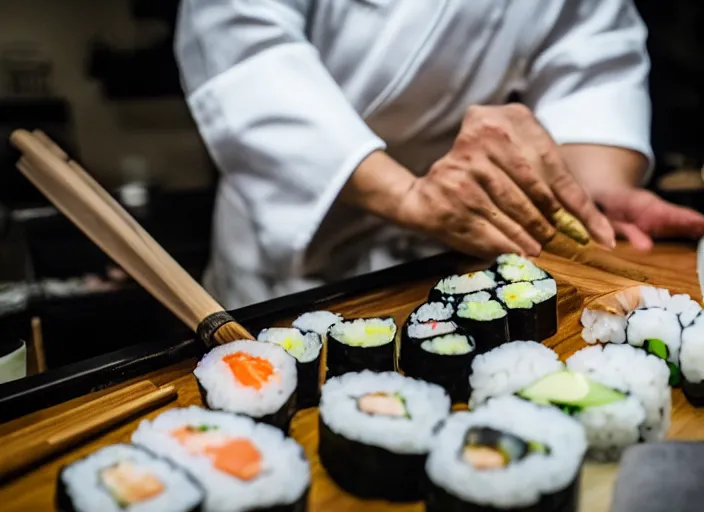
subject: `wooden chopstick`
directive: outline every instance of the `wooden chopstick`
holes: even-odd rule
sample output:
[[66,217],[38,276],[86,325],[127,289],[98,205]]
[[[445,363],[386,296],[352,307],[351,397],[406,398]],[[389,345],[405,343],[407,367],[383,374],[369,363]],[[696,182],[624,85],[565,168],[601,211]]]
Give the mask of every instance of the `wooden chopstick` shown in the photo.
[[46,362],[42,331],[40,318],[34,316],[31,321],[33,350],[35,356],[37,373],[42,373],[46,371]]
[[73,161],[67,162],[68,156],[42,132],[32,134],[23,130],[16,130],[11,137],[12,144],[24,154],[17,165],[24,175],[91,239],[148,291],[201,337],[208,344],[212,342],[223,343],[242,338],[253,339],[252,335],[232,318],[96,181],[80,166]]
[[0,460],[0,481],[47,458],[75,445],[129,418],[165,404],[176,398],[177,392],[174,386],[158,388],[148,380],[120,389],[77,407],[0,438],[0,444],[3,448]]

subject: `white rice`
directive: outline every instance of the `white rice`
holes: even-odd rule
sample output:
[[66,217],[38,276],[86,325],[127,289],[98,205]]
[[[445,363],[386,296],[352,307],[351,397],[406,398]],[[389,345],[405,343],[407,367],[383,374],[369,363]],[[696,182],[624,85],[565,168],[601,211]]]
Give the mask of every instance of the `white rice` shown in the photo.
[[443,279],[435,286],[441,293],[454,295],[467,294],[484,290],[492,289],[496,287],[496,283],[495,274],[490,271],[480,271],[459,275],[449,276]]
[[[285,404],[295,390],[297,381],[296,360],[280,347],[273,344],[242,340],[219,346],[211,350],[198,364],[194,373],[199,382],[207,392],[208,407],[236,413],[240,413],[257,418],[276,412]],[[245,352],[253,356],[269,360],[274,367],[275,375],[259,390],[239,383],[226,363],[221,360],[226,356],[238,352]]]
[[441,335],[453,333],[457,330],[457,325],[453,322],[438,322],[436,323],[425,323],[409,324],[407,327],[408,336],[415,339],[425,339]]
[[[285,437],[279,429],[255,422],[248,418],[220,412],[203,410],[197,407],[168,410],[152,421],[143,420],[132,436],[132,442],[171,459],[175,463],[188,468],[206,490],[205,512],[238,512],[280,505],[289,505],[298,500],[310,485],[310,468],[301,448],[294,440]],[[218,427],[219,431],[234,438],[244,438],[250,440],[262,455],[262,470],[259,476],[249,481],[244,481],[215,469],[208,457],[190,454],[170,433],[175,429],[186,425],[197,426],[203,424]]]
[[454,313],[453,305],[440,302],[430,302],[422,305],[415,311],[410,316],[409,322],[414,323],[420,323],[432,321],[443,321],[450,320]]
[[[434,429],[449,414],[451,402],[448,396],[442,387],[400,375],[394,372],[375,373],[368,371],[357,373],[350,373],[328,380],[323,386],[319,412],[322,420],[333,432],[351,440],[402,454],[424,454],[430,449]],[[404,398],[410,418],[402,418],[367,414],[358,409],[358,399],[365,394],[374,392],[398,393]]]
[[683,375],[687,382],[694,384],[698,384],[704,380],[704,314],[699,314],[691,324],[683,330],[680,354],[680,368]]
[[597,407],[591,407],[581,411],[575,418],[586,428],[589,447],[588,455],[591,459],[602,462],[618,461],[625,449],[639,442],[641,435],[641,430],[646,414],[641,403],[634,397],[626,397],[624,400]]
[[[183,469],[175,467],[163,459],[156,458],[142,450],[126,444],[118,444],[103,448],[65,468],[59,476],[66,487],[66,491],[77,511],[92,512],[92,511],[113,512],[188,511],[197,506],[203,498],[203,492],[187,475]],[[120,506],[100,480],[100,472],[118,463],[130,461],[140,468],[152,473],[164,487],[164,491],[157,496],[124,508]]]
[[472,371],[469,381],[473,391],[469,403],[471,408],[477,407],[492,397],[514,394],[547,375],[564,369],[563,363],[559,361],[558,356],[553,350],[539,343],[532,341],[514,341],[500,346],[487,353],[476,356],[472,364]]
[[330,327],[335,324],[343,321],[343,316],[327,311],[316,311],[314,312],[308,312],[301,315],[293,322],[292,326],[304,332],[313,332],[323,337],[326,335]]
[[549,276],[545,271],[541,269],[531,261],[516,255],[511,255],[516,257],[503,258],[499,257],[496,261],[499,263],[498,274],[505,280],[509,282],[533,281],[545,279]]
[[[474,412],[461,412],[452,414],[438,433],[426,464],[427,475],[434,484],[467,503],[498,508],[526,507],[537,503],[542,495],[555,493],[566,488],[577,478],[587,446],[586,436],[583,428],[578,422],[553,408],[541,407],[514,397],[494,398]],[[533,453],[498,470],[478,470],[458,457],[462,451],[467,431],[472,427],[486,427],[517,436],[523,440],[539,442],[550,448],[550,455]]]
[[359,347],[375,347],[385,345],[394,341],[396,333],[396,326],[394,320],[390,318],[360,318],[362,319],[348,320],[332,325],[329,331],[329,335],[345,345]]
[[626,336],[629,344],[635,347],[643,347],[646,340],[653,339],[658,339],[664,342],[667,346],[669,353],[667,360],[675,364],[679,364],[679,351],[682,331],[680,322],[676,314],[661,308],[656,307],[652,307],[648,309],[639,309],[629,314],[626,320]]
[[702,310],[702,305],[691,299],[690,295],[682,294],[672,296],[665,308],[678,316],[681,324],[684,327],[690,326]]
[[611,314],[601,311],[584,308],[581,317],[581,322],[583,326],[582,337],[587,343],[593,344],[599,342],[607,343],[609,342],[619,344],[625,343],[626,339],[626,317]]
[[[629,395],[643,405],[644,417],[639,427],[639,436],[649,442],[662,440],[669,429],[671,410],[671,391],[669,384],[670,371],[666,363],[661,359],[629,345],[605,345],[585,348],[577,352],[566,361],[568,369],[584,373],[587,377],[608,387]],[[587,413],[591,417],[598,417],[600,408],[611,407],[614,412],[602,411],[605,415],[601,425],[610,425],[607,430],[611,430],[612,434],[602,433],[598,435],[601,440],[616,433],[617,427],[614,422],[633,422],[635,417],[626,411],[625,407],[632,411],[634,406],[624,406],[623,413],[616,412],[621,402],[616,402],[607,406],[594,408]]]
[[643,308],[660,307],[666,307],[672,299],[669,290],[662,288],[658,288],[647,286],[640,286],[641,303],[639,307]]
[[257,337],[258,341],[272,343],[282,347],[292,356],[302,363],[314,361],[320,354],[322,347],[322,342],[320,336],[314,332],[303,332],[296,328],[269,328],[261,331]]
[[455,334],[452,334],[433,338],[422,342],[421,349],[430,353],[442,355],[463,355],[471,353],[475,350],[475,345],[473,341],[465,335]]

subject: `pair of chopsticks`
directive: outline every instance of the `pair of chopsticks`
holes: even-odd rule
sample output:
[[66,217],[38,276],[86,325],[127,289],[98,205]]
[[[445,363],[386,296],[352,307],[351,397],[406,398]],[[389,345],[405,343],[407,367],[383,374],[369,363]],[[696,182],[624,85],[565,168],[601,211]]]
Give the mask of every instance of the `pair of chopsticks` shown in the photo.
[[223,343],[239,339],[253,339],[252,335],[232,318],[92,177],[45,134],[39,131],[31,133],[24,130],[16,130],[11,137],[12,144],[23,153],[17,166],[23,174],[97,245],[158,300],[199,335],[206,344]]
[[0,481],[9,477],[77,444],[130,418],[172,401],[178,395],[174,386],[158,388],[150,381],[143,381],[110,393],[72,409],[1,437],[2,455],[0,459]]

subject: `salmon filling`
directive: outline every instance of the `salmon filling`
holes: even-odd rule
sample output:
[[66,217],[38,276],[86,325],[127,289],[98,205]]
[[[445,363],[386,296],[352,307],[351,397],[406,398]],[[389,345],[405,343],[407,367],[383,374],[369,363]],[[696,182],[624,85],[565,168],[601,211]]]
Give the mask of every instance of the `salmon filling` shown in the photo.
[[253,356],[245,352],[235,352],[224,357],[223,362],[228,365],[233,375],[242,385],[260,390],[274,375],[275,371],[271,362],[264,358]]
[[398,394],[392,394],[384,392],[373,392],[362,396],[358,401],[358,406],[361,411],[369,414],[396,417],[408,417],[408,412],[405,404],[405,400]]
[[146,469],[136,465],[131,461],[121,461],[101,471],[100,476],[101,481],[121,508],[125,508],[131,505],[146,501],[155,497],[164,492],[165,487],[157,477]]
[[200,455],[208,457],[215,468],[236,478],[247,481],[256,478],[262,471],[262,460],[261,453],[249,440],[242,438],[233,438],[217,431],[217,427],[209,427],[204,425],[199,427],[187,426],[181,427],[172,431],[171,436],[177,439],[181,445],[193,455]]

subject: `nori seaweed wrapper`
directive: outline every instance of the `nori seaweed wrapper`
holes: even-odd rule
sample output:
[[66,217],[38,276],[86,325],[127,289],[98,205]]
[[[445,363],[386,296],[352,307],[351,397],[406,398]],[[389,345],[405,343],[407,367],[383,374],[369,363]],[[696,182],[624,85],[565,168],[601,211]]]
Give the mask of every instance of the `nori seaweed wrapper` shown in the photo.
[[294,391],[280,409],[269,414],[259,417],[251,416],[243,412],[236,413],[215,408],[210,407],[207,398],[207,391],[198,380],[198,386],[200,393],[202,402],[205,407],[212,410],[218,410],[232,414],[239,414],[243,416],[247,416],[258,422],[268,424],[278,428],[287,434],[293,417],[297,411],[297,394],[295,390]]
[[508,511],[519,512],[574,512],[578,511],[580,474],[578,474],[573,482],[563,490],[550,494],[542,496],[540,500],[533,505],[524,507],[502,508],[469,503],[449,493],[429,480],[427,481],[426,512],[504,512]]
[[351,494],[364,499],[382,499],[394,502],[411,502],[423,499],[426,478],[424,470],[427,454],[397,454],[382,448],[351,440],[335,433],[319,418],[319,454],[322,465],[339,487]]
[[419,340],[408,338],[406,328],[406,335],[400,349],[399,366],[406,376],[415,378],[442,386],[447,392],[453,403],[467,402],[471,393],[469,385],[469,375],[471,371],[471,363],[477,353],[476,346],[472,337],[460,330],[453,333],[469,337],[470,343],[474,344],[474,350],[466,354],[456,355],[442,355],[424,350],[421,346],[424,341],[429,341],[446,335],[442,335]]
[[349,346],[336,338],[330,329],[327,335],[327,378],[336,377],[349,372],[359,372],[365,369],[376,372],[395,371],[396,339],[383,345],[371,347]]
[[303,363],[297,360],[296,364],[297,370],[297,378],[298,378],[296,390],[297,400],[297,410],[313,407],[317,407],[319,403],[321,394],[320,387],[320,368],[322,356],[322,349],[313,361]]

